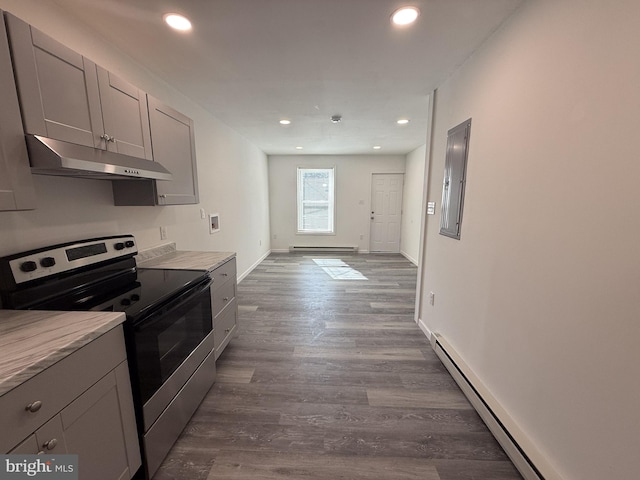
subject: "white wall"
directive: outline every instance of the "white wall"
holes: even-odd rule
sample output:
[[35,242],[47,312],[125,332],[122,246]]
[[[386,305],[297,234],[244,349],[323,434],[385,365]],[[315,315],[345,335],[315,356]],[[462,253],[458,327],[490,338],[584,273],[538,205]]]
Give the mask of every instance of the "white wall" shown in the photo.
[[422,203],[423,197],[426,148],[426,144],[409,153],[406,157],[406,162],[403,193],[402,224],[401,229],[401,253],[416,265],[418,265],[419,257],[419,248],[423,207]]
[[[290,156],[268,156],[271,229],[271,246],[273,250],[288,250],[290,245],[335,246],[358,246],[361,253],[369,250],[371,198],[371,177],[373,173],[405,173],[405,155],[331,155],[327,156],[315,155],[300,156],[291,154]],[[309,167],[336,167],[336,235],[318,235],[296,234],[296,178],[298,166]]]
[[[640,463],[638,452],[640,425],[640,356],[637,344],[640,337],[640,214],[640,166],[637,143],[640,105],[640,3],[635,0],[599,1],[541,0],[528,3],[436,92],[434,140],[430,174],[429,200],[440,202],[447,130],[468,118],[473,118],[461,241],[438,235],[439,214],[428,218],[421,318],[431,331],[440,332],[459,353],[541,454],[545,477],[576,480],[637,479]],[[430,307],[424,297],[435,291],[435,305]]]
[[[200,205],[155,207],[113,207],[110,181],[104,181],[34,176],[38,198],[38,210],[26,212],[0,212],[0,256],[54,243],[111,234],[134,233],[141,249],[166,242],[160,240],[159,227],[166,226],[169,240],[176,241],[178,249],[237,251],[239,276],[244,274],[269,251],[268,175],[266,155],[179,92],[179,86],[171,87],[95,36],[50,2],[31,0],[0,0],[0,8],[12,13],[194,119],[200,196]],[[207,221],[200,219],[200,207],[208,213],[220,213],[221,232],[209,235]]]

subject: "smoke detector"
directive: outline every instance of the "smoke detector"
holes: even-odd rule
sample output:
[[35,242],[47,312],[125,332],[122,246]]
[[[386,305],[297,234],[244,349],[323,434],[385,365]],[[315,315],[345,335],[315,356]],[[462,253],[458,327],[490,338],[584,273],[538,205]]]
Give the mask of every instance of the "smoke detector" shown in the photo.
[[342,116],[340,115],[333,115],[330,120],[331,120],[331,122],[335,124],[336,123],[340,123],[342,120]]

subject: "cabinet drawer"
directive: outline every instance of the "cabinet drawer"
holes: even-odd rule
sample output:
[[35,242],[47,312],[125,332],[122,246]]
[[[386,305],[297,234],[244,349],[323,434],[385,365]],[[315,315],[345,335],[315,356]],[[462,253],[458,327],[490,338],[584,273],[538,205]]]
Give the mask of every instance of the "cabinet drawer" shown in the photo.
[[[118,326],[58,362],[24,383],[0,397],[0,432],[10,432],[0,436],[0,452],[5,453],[42,426],[76,398],[127,358],[126,354],[122,326]],[[36,402],[41,402],[40,408],[32,407],[33,413],[26,408]]]
[[213,282],[212,288],[214,291],[222,287],[224,283],[230,280],[235,282],[236,276],[236,260],[237,259],[233,258],[222,265],[210,272]]
[[212,315],[215,317],[232,301],[235,299],[236,293],[236,285],[235,281],[225,283],[222,287],[212,291]]
[[214,320],[214,349],[217,358],[229,342],[235,335],[237,327],[237,310],[235,298],[230,305],[218,316]]

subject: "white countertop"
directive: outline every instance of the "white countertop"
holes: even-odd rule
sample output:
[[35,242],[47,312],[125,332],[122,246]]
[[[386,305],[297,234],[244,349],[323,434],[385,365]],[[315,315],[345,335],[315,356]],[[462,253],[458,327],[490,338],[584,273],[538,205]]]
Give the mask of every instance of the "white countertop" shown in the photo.
[[138,263],[138,268],[176,269],[206,271],[211,271],[236,256],[235,252],[214,252],[192,251],[172,251],[150,259]]
[[77,350],[125,321],[125,313],[103,312],[72,312],[0,310],[0,396],[6,393]]

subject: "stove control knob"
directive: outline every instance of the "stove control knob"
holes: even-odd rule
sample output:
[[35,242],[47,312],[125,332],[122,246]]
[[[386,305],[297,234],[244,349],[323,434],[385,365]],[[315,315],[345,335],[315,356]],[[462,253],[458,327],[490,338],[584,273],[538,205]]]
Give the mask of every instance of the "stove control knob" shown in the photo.
[[115,243],[114,246],[115,250],[123,250],[125,248],[125,244],[121,242],[117,242],[119,243]]
[[53,267],[56,263],[55,259],[52,257],[46,257],[40,260],[40,265],[45,268]]
[[20,270],[24,272],[32,272],[36,270],[37,266],[36,262],[32,261],[24,261],[20,266]]
[[136,302],[140,300],[140,296],[138,294],[134,294],[130,296],[131,300],[131,301]]
[[135,246],[135,245],[134,241],[130,240],[127,240],[125,243],[125,245],[127,248],[131,248]]
[[131,305],[131,300],[127,298],[123,298],[120,303],[123,306],[127,306]]

